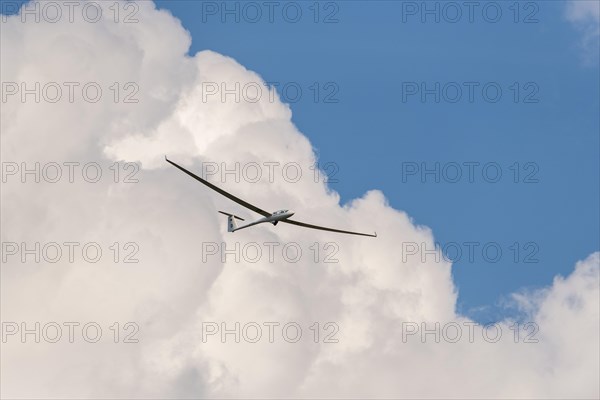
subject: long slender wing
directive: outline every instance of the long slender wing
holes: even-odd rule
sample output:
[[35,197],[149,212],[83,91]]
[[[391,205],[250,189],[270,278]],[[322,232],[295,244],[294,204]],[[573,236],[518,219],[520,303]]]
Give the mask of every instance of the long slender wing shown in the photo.
[[215,191],[224,196],[245,207],[253,211],[266,217],[270,216],[272,213],[268,212],[257,207],[227,192],[221,189],[202,178],[175,163],[171,161],[165,157],[165,160],[174,166],[192,177]]
[[348,231],[347,231],[324,227],[305,223],[288,219],[286,219],[279,221],[281,222],[299,226],[307,228],[322,230],[327,231],[348,234],[366,236],[373,237],[377,237],[377,234],[371,234]]

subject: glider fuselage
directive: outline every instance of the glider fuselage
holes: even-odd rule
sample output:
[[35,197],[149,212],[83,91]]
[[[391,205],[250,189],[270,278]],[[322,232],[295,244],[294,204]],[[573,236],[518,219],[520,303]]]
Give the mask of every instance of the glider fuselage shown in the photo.
[[241,226],[235,228],[231,230],[232,232],[262,223],[271,223],[275,225],[280,221],[287,219],[294,215],[294,212],[287,210],[280,210],[273,213],[269,216],[261,218],[251,223]]

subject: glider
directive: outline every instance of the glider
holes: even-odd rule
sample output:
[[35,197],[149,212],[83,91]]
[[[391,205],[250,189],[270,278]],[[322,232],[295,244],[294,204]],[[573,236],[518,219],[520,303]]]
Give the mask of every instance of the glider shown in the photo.
[[252,222],[238,227],[235,220],[245,221],[244,219],[235,215],[221,211],[218,212],[228,216],[228,232],[232,232],[262,223],[271,223],[276,226],[278,222],[286,223],[302,227],[327,231],[346,234],[374,237],[377,237],[377,234],[370,234],[336,229],[309,224],[289,219],[295,213],[289,210],[280,210],[272,213],[261,209],[223,190],[204,179],[198,176],[170,160],[165,155],[165,160],[174,166],[218,193],[251,210],[263,216],[264,217]]

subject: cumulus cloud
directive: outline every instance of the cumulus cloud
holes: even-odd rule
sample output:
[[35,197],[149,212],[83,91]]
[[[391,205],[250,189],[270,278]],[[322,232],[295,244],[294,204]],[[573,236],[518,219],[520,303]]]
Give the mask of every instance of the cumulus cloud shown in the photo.
[[[60,341],[51,344],[44,335],[38,344],[31,333],[22,344],[19,332],[2,343],[2,393],[3,397],[110,398],[289,397],[598,398],[599,253],[588,256],[565,278],[557,277],[551,286],[533,293],[514,295],[528,317],[536,343],[514,342],[514,321],[501,321],[490,331],[456,312],[457,293],[448,262],[430,257],[399,257],[400,242],[423,243],[434,249],[434,233],[388,205],[383,193],[373,190],[344,206],[323,181],[315,182],[307,167],[315,163],[315,154],[308,139],[291,123],[291,110],[265,85],[261,77],[228,57],[207,50],[188,57],[190,37],[177,19],[148,2],[138,3],[137,24],[115,23],[111,18],[111,3],[103,3],[103,19],[92,24],[76,13],[74,21],[22,21],[19,14],[2,21],[2,82],[26,82],[30,89],[37,82],[96,82],[103,90],[103,97],[96,103],[82,100],[50,102],[13,94],[2,105],[2,161],[22,165],[79,162],[73,184],[65,177],[58,182],[21,182],[18,174],[7,176],[2,191],[2,241],[27,245],[70,242],[97,243],[105,253],[97,263],[85,261],[78,246],[73,263],[64,256],[55,263],[2,253],[2,323],[40,323],[96,322],[104,331],[97,344],[82,340],[79,326],[72,344],[65,327]],[[163,162],[164,153],[198,171],[207,163],[297,163],[304,172],[297,182],[264,176],[257,182],[228,179],[218,184],[270,211],[285,207],[301,212],[304,220],[353,229],[377,229],[378,239],[347,237],[277,225],[228,234],[217,210],[236,211],[238,206],[210,192]],[[202,254],[204,243],[224,244],[230,249],[248,244],[280,243],[273,263],[265,254],[256,263]],[[237,101],[205,96],[206,83],[261,84],[265,91],[258,101]],[[136,103],[115,102],[110,87],[116,82],[123,91],[128,82],[137,84]],[[208,329],[234,329],[236,321],[247,328],[238,344],[230,333],[223,344],[219,335],[206,335]],[[105,175],[95,184],[80,178],[82,165],[96,161]],[[282,259],[281,246],[295,242],[305,254],[295,263]],[[282,339],[282,326],[291,322],[301,327],[303,336],[295,343]],[[139,162],[138,183],[124,183],[124,162]],[[422,344],[422,327],[434,330],[436,322],[447,328],[438,344],[431,333]],[[137,323],[139,343],[123,343],[128,321]],[[136,243],[138,263],[122,263],[128,242]],[[338,262],[323,263],[324,244],[331,242]],[[255,344],[248,340],[253,322],[261,326],[263,337]],[[448,337],[458,325],[463,333],[454,344]],[[321,245],[319,263],[314,261],[313,243]],[[268,340],[269,322],[276,333],[273,342]],[[114,242],[121,250],[115,263]],[[494,328],[504,332],[495,342]],[[121,176],[114,181],[115,161]]]
[[589,64],[597,65],[600,54],[600,2],[592,0],[567,0],[566,14],[567,20],[571,22],[581,33],[582,37],[580,43],[584,56],[584,61]]

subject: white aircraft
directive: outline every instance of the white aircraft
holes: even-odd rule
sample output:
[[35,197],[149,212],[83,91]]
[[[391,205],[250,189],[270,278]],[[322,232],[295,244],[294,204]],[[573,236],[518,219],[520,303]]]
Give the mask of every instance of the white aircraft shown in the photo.
[[271,223],[276,226],[278,222],[287,223],[307,228],[347,234],[366,236],[373,237],[377,237],[377,234],[371,234],[348,231],[314,225],[288,219],[295,214],[289,210],[281,210],[271,213],[261,209],[223,190],[175,163],[171,161],[165,155],[165,160],[174,166],[215,191],[241,205],[263,216],[264,217],[243,226],[237,226],[235,219],[244,221],[244,219],[235,215],[221,211],[218,212],[228,216],[228,232],[232,232],[262,223]]

